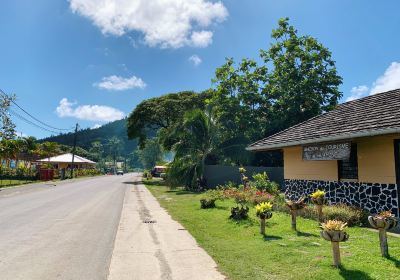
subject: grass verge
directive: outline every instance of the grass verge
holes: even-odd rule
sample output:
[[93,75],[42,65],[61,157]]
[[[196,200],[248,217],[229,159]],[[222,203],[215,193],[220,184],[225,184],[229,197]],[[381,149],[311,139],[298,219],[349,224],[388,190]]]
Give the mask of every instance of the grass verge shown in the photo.
[[169,190],[167,187],[145,182],[147,187],[174,219],[180,222],[217,263],[221,271],[232,280],[253,279],[350,279],[354,280],[371,279],[400,279],[400,237],[388,236],[389,250],[391,257],[387,259],[380,256],[378,234],[364,228],[355,227],[347,229],[351,239],[347,242],[341,243],[342,269],[331,268],[332,259],[330,242],[323,240],[319,235],[320,230],[316,221],[298,218],[297,226],[299,232],[295,232],[290,229],[290,216],[284,213],[275,212],[272,218],[267,222],[266,237],[259,235],[259,223],[252,208],[248,220],[236,222],[229,219],[230,207],[234,206],[234,201],[217,201],[217,208],[200,210],[199,195],[181,190]]

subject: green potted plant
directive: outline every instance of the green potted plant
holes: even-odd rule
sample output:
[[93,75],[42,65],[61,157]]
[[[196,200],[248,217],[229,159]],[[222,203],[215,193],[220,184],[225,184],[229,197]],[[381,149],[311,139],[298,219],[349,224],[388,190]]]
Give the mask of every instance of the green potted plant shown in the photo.
[[317,190],[310,195],[311,199],[311,201],[315,206],[317,210],[318,218],[319,222],[322,222],[323,213],[322,210],[324,204],[326,204],[325,192],[321,190]]
[[333,266],[338,267],[341,265],[339,242],[343,242],[347,241],[349,237],[345,230],[347,227],[347,223],[341,222],[343,221],[333,220],[328,220],[328,221],[324,223],[323,222],[321,226],[322,230],[321,233],[321,237],[328,241],[330,241],[332,246],[333,260]]
[[392,213],[391,211],[385,211],[369,217],[368,216],[368,220],[371,226],[379,231],[379,238],[380,242],[381,254],[384,258],[389,256],[387,239],[387,231],[396,227],[398,223],[398,221]]
[[252,196],[250,190],[241,185],[239,188],[231,188],[224,190],[224,196],[227,198],[233,198],[238,206],[231,208],[231,213],[230,218],[237,220],[244,219],[248,218],[248,213],[249,209],[247,205],[249,202]]
[[297,221],[296,223],[297,215],[298,211],[304,208],[306,205],[304,201],[304,197],[301,197],[301,198],[295,201],[291,200],[285,200],[286,206],[289,208],[291,216],[291,225],[292,229],[296,231],[297,229]]
[[217,200],[221,200],[223,199],[223,195],[221,190],[215,189],[211,190],[209,190],[205,192],[200,200],[200,205],[202,209],[213,208],[216,206],[215,203]]
[[270,219],[272,216],[272,203],[268,202],[262,202],[255,206],[257,218],[258,216],[260,219],[260,233],[263,235],[265,235],[265,231],[266,219]]

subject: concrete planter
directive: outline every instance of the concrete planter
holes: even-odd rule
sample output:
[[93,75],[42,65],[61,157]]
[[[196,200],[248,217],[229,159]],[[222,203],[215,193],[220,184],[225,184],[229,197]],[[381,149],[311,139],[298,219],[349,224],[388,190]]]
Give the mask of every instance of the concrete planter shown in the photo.
[[371,226],[379,231],[379,235],[381,254],[384,258],[389,256],[388,248],[387,235],[387,231],[396,227],[398,223],[397,219],[393,217],[382,217],[378,215],[375,216],[370,216],[369,215],[368,220]]
[[263,235],[265,235],[266,219],[270,219],[272,216],[272,212],[268,211],[264,212],[259,214],[260,222],[260,233]]
[[348,240],[349,236],[346,232],[342,231],[332,230],[324,230],[322,231],[321,232],[321,237],[328,241],[330,241],[332,246],[333,262],[333,266],[338,267],[341,265],[341,262],[339,244],[340,242],[344,242]]

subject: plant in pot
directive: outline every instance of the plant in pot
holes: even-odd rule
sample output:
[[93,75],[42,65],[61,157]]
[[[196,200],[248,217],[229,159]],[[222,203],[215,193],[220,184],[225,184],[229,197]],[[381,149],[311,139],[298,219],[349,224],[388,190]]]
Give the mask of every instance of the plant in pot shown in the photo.
[[321,190],[317,190],[310,195],[311,199],[311,201],[315,206],[317,210],[318,218],[319,222],[322,222],[323,214],[322,210],[324,203],[325,205],[327,201],[325,197],[325,192]]
[[266,219],[270,219],[272,216],[272,203],[268,202],[262,202],[255,206],[257,218],[258,216],[260,219],[260,232],[262,235],[266,235],[265,234]]
[[236,207],[232,207],[231,209],[231,213],[230,218],[237,220],[244,219],[248,218],[248,213],[249,209],[247,205],[251,197],[251,192],[246,188],[243,185],[238,188],[234,188],[226,189],[224,192],[225,197],[234,199],[237,205]]
[[398,221],[392,213],[391,211],[384,211],[373,216],[369,216],[368,219],[369,222],[372,227],[379,230],[379,238],[380,242],[381,254],[384,258],[389,256],[387,239],[387,231],[396,227],[398,223]]
[[328,241],[330,241],[332,246],[333,260],[333,266],[338,267],[341,265],[339,243],[347,241],[349,237],[345,230],[347,227],[347,223],[341,222],[343,221],[333,220],[329,220],[324,223],[323,222],[321,226],[322,230],[321,233],[321,237]]
[[222,190],[216,189],[212,189],[214,190],[209,190],[205,192],[200,200],[201,207],[202,209],[213,208],[216,206],[215,203],[218,200],[223,200],[223,194]]
[[297,229],[297,221],[296,223],[298,211],[304,208],[306,205],[304,201],[305,198],[303,197],[299,198],[301,199],[295,200],[289,200],[285,199],[286,206],[289,208],[291,216],[291,225],[292,229],[296,231]]

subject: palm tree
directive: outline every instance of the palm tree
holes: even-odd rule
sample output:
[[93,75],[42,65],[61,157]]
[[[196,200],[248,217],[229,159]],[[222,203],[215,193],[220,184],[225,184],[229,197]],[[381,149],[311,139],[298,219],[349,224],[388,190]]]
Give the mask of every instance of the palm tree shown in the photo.
[[164,135],[162,140],[166,141],[174,139],[175,143],[172,147],[175,152],[175,157],[168,172],[170,178],[174,184],[184,184],[187,188],[194,189],[198,186],[198,182],[204,182],[204,167],[206,159],[209,155],[218,150],[220,140],[217,125],[212,117],[210,112],[204,112],[200,110],[194,110],[186,113],[181,124],[174,127],[174,128],[168,135]]

